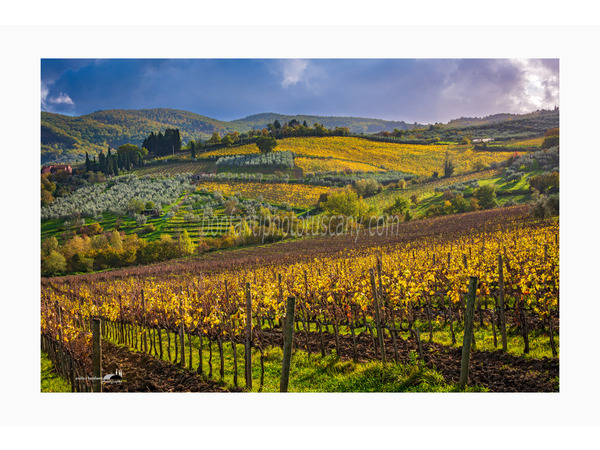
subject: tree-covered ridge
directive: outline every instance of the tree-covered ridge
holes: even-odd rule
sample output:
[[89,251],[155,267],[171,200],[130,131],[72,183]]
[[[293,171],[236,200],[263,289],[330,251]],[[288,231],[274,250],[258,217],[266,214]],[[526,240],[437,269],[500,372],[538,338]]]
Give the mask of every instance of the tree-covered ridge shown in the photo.
[[74,155],[88,153],[96,153],[108,146],[115,148],[121,145],[129,143],[140,146],[150,133],[171,128],[178,128],[184,142],[210,139],[215,132],[221,135],[235,132],[242,133],[253,129],[262,129],[277,120],[282,123],[289,122],[295,118],[299,123],[306,122],[308,127],[318,122],[328,128],[347,127],[351,133],[371,133],[383,130],[406,129],[414,126],[405,123],[372,119],[348,117],[328,117],[312,115],[289,116],[271,113],[254,115],[243,119],[226,122],[186,111],[163,108],[137,110],[104,110],[81,116],[73,117],[47,112],[41,112],[41,150],[43,163],[65,155]]
[[357,117],[319,116],[315,115],[288,115],[272,113],[263,113],[249,116],[245,118],[235,120],[228,123],[233,124],[237,124],[256,129],[266,128],[268,124],[277,121],[281,123],[289,122],[295,120],[301,123],[306,122],[308,126],[318,123],[328,128],[347,127],[351,133],[374,133],[386,130],[391,131],[397,128],[404,130],[414,128],[417,124],[409,124],[403,121],[390,121],[378,119]]
[[[221,121],[190,112],[173,109],[158,108],[141,110],[108,110],[77,117],[73,117],[45,112],[41,112],[41,155],[42,163],[77,157],[83,162],[86,152],[91,155],[109,147],[116,148],[125,144],[141,145],[150,134],[169,129],[178,129],[183,143],[207,141],[215,136],[223,136],[234,133],[248,133],[253,129],[259,131],[280,124],[275,131],[286,137],[285,128],[291,129],[298,125],[308,129],[318,122],[320,127],[342,130],[351,133],[381,133],[370,138],[384,141],[400,139],[405,143],[425,143],[429,140],[456,141],[464,138],[493,138],[497,140],[512,138],[526,138],[542,136],[546,130],[559,127],[559,111],[542,111],[524,115],[497,115],[487,117],[489,123],[475,126],[458,126],[460,119],[447,125],[438,124],[429,126],[355,117],[329,117],[309,115],[289,116],[271,113],[260,114],[229,122]],[[497,121],[508,116],[509,120]]]
[[121,145],[129,143],[140,146],[150,133],[172,128],[178,128],[184,141],[208,139],[215,132],[222,134],[232,131],[238,131],[239,127],[227,125],[228,123],[189,112],[164,108],[143,110],[108,110],[77,117],[73,117],[45,112],[41,112],[41,150],[42,162],[50,161],[62,156],[89,153],[96,153],[108,146],[115,148]]
[[459,128],[455,128],[454,130],[463,132],[463,134],[471,134],[474,138],[481,137],[479,138],[489,137],[502,140],[510,138],[514,139],[519,138],[525,138],[543,135],[548,129],[559,128],[559,110],[554,111],[549,111],[544,114],[521,116],[517,118],[475,126]]
[[[215,132],[223,133],[236,131],[240,132],[246,130],[239,127],[233,126],[229,123],[187,111],[164,108],[157,108],[153,109],[133,110],[110,110],[98,111],[87,116],[102,123],[121,125],[140,133],[154,131],[167,128],[178,128],[182,134],[183,140],[196,139],[207,139]],[[146,131],[148,124],[156,128]]]
[[150,133],[172,128],[176,128],[180,130],[181,137],[184,141],[209,139],[213,133],[226,134],[227,132],[238,131],[239,126],[230,126],[225,122],[185,111],[169,109],[152,109],[148,110],[115,110],[99,111],[88,115],[73,117],[45,112],[41,112],[41,159],[43,164],[62,157],[97,153],[108,146],[115,148],[121,145],[130,143],[140,146]]
[[448,128],[453,127],[457,128],[474,126],[487,125],[499,122],[526,119],[533,119],[545,116],[553,116],[558,115],[558,109],[553,110],[540,110],[525,114],[519,114],[503,113],[495,114],[479,118],[480,117],[463,117],[451,120],[444,126]]

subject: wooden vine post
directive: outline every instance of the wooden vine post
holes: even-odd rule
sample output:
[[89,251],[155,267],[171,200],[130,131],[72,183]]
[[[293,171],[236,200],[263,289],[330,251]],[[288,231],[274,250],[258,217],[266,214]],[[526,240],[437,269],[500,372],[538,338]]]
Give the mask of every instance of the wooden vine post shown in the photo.
[[63,343],[62,332],[63,327],[62,324],[62,319],[61,308],[58,301],[55,301],[55,307],[57,312],[58,330],[58,338],[59,342],[62,346]]
[[142,314],[142,322],[143,344],[143,351],[147,353],[147,346],[146,325],[146,307],[145,302],[144,291],[142,288],[141,292]]
[[98,318],[92,318],[92,332],[93,348],[92,373],[93,379],[92,386],[93,392],[102,392],[102,378],[101,363],[102,359],[101,338],[100,325],[102,321]]
[[119,304],[120,324],[120,332],[118,341],[120,345],[124,343],[124,319],[123,314],[122,299],[120,293],[119,296]]
[[246,284],[246,328],[245,351],[245,374],[246,386],[248,390],[252,390],[252,358],[251,350],[252,344],[252,300],[250,288],[250,284],[248,281]]
[[556,348],[554,339],[553,324],[552,319],[551,312],[549,308],[547,308],[548,316],[548,329],[551,348],[553,357],[557,357],[558,355]]
[[469,280],[469,286],[466,309],[465,316],[465,325],[462,349],[461,369],[459,385],[460,389],[464,389],[466,385],[468,377],[471,346],[471,341],[473,332],[474,312],[476,294],[478,278],[472,275]]
[[294,326],[294,322],[296,298],[292,296],[287,298],[286,310],[285,331],[284,329],[285,338],[280,386],[280,392],[287,392],[289,383],[289,375],[291,363],[292,350]]
[[378,291],[375,282],[374,272],[373,268],[369,268],[370,274],[372,287],[374,299],[375,311],[375,316],[377,332],[379,346],[381,353],[382,362],[386,364],[386,360],[384,343],[381,324],[380,310],[379,308]]
[[185,325],[184,321],[185,321],[183,305],[183,299],[180,299],[180,315],[181,319],[180,330],[181,355],[180,362],[180,366],[181,368],[185,368]]
[[[278,277],[279,297],[279,302],[283,303],[283,295],[282,278],[281,273],[278,273]],[[280,318],[280,325],[282,332],[282,339],[281,343],[282,349],[284,348],[285,340],[285,331],[284,333],[285,325],[285,318]]]
[[504,284],[503,265],[502,256],[500,253],[498,256],[499,286],[499,314],[501,331],[502,341],[502,345],[503,351],[507,352],[507,342],[506,323],[505,316],[504,293]]

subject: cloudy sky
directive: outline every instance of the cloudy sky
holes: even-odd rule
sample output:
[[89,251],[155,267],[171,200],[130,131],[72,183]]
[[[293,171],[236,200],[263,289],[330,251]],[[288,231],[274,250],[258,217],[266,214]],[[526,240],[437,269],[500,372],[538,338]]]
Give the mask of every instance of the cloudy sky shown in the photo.
[[424,123],[446,122],[457,117],[479,117],[500,112],[523,113],[559,105],[559,63],[557,59],[340,59],[194,59],[105,59],[93,60],[71,59],[43,59],[41,63],[41,110],[71,115],[81,115],[104,109],[137,109],[163,107],[187,110],[221,120],[231,120],[262,112],[366,117]]

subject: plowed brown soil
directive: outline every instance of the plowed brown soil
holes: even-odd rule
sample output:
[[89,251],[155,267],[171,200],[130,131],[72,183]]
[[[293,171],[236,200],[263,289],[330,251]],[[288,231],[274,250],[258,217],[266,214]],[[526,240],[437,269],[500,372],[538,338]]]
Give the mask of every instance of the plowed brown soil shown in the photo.
[[[508,354],[500,350],[492,351],[471,351],[468,384],[482,386],[493,392],[558,392],[559,358],[528,359]],[[454,348],[422,341],[423,357],[425,364],[441,373],[448,383],[459,383],[462,347]],[[356,336],[356,351],[359,362],[376,359],[372,338],[367,332]],[[398,351],[398,362],[403,363],[409,362],[411,352],[419,353],[416,341],[398,339],[396,344]],[[352,360],[354,356],[353,340],[351,335],[339,335],[340,355],[341,359]],[[309,346],[312,353],[318,355],[321,351],[321,342],[319,333],[311,331],[308,335]],[[323,339],[326,354],[330,354],[336,347],[334,334],[323,333]],[[386,337],[385,341],[386,359],[393,362],[395,355],[392,338]],[[294,343],[301,349],[306,349],[306,336],[304,330],[294,333]],[[275,342],[277,346],[281,339],[281,335],[276,329],[266,342]]]
[[214,380],[205,380],[193,372],[179,369],[177,366],[144,353],[133,352],[124,347],[117,346],[103,340],[102,347],[102,369],[103,375],[115,373],[117,368],[123,372],[123,382],[112,384],[104,384],[102,392],[238,392],[242,390],[234,388],[229,389],[221,386]]
[[[241,388],[225,388],[215,381],[207,380],[188,370],[182,370],[177,366],[144,353],[132,352],[125,348],[103,341],[103,374],[115,373],[116,369],[122,370],[124,383],[104,385],[103,392],[242,392]],[[493,352],[471,351],[468,384],[482,386],[493,392],[558,392],[559,358],[528,359],[516,356],[498,350]],[[452,348],[441,345],[422,342],[424,364],[441,373],[448,383],[459,383],[462,348]],[[372,338],[367,332],[356,336],[356,355],[359,362],[367,361],[376,359]],[[418,353],[418,347],[415,341],[398,339],[396,343],[399,363],[409,363],[411,352]],[[355,357],[352,335],[339,335],[339,355],[342,360],[351,360]],[[316,332],[310,332],[307,337],[312,355],[321,353],[321,336]],[[273,343],[278,346],[282,336],[277,329],[271,332],[263,332],[264,346]],[[323,333],[323,341],[326,354],[330,354],[336,347],[334,334]],[[306,334],[301,331],[294,334],[295,347],[306,351]],[[387,361],[394,361],[395,355],[392,338],[386,338],[385,343]]]

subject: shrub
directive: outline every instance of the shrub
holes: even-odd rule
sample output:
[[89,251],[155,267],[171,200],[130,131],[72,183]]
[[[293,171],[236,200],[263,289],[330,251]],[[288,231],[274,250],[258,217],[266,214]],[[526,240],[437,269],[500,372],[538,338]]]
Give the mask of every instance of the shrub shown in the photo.
[[134,218],[138,226],[140,226],[145,225],[147,221],[147,217],[143,215],[135,215]]
[[197,248],[198,253],[203,253],[209,250],[210,248],[209,244],[206,242],[207,241],[202,239],[198,241]]
[[41,268],[42,274],[48,276],[52,276],[65,271],[67,267],[66,261],[63,255],[54,250],[52,250],[48,256],[42,258],[41,263]]
[[479,203],[477,199],[478,198],[472,197],[470,200],[469,206],[469,210],[472,211],[476,211],[480,209]]
[[546,201],[546,205],[549,210],[552,216],[559,215],[559,195],[557,194],[552,194],[554,195],[549,195]]
[[540,196],[532,205],[530,209],[530,215],[535,218],[541,219],[545,219],[554,216],[559,215],[559,196],[556,194],[548,196]]
[[450,190],[446,190],[442,195],[443,200],[448,201],[449,201],[455,198],[455,194],[451,191]]
[[355,182],[354,188],[358,194],[358,195],[363,196],[373,194],[381,190],[382,185],[373,178],[367,179],[362,179]]
[[320,204],[321,208],[332,214],[339,214],[356,217],[361,216],[368,210],[367,206],[363,200],[358,197],[357,193],[350,189],[346,188],[343,191],[335,192],[329,194],[326,201]]
[[388,207],[383,210],[387,214],[405,214],[405,212],[409,210],[409,202],[403,197],[399,196],[394,199],[394,203]]
[[529,183],[532,188],[537,189],[540,193],[544,193],[549,190],[554,189],[552,188],[558,189],[559,185],[559,176],[558,172],[547,172],[539,175],[533,176],[529,179]]
[[142,229],[142,233],[145,234],[151,233],[156,231],[156,229],[154,225],[152,224],[148,224]]
[[479,188],[475,190],[474,194],[474,198],[476,198],[479,206],[482,209],[489,209],[493,208],[497,206],[496,194],[494,186],[487,185]]
[[276,139],[270,136],[260,136],[256,141],[257,146],[261,152],[262,153],[268,153],[272,151],[277,146],[277,142]]
[[462,195],[456,195],[451,201],[451,203],[456,213],[460,213],[467,212],[469,209],[469,205]]
[[424,213],[425,217],[430,217],[443,215],[445,214],[442,205],[432,205],[426,209]]
[[512,174],[506,178],[506,180],[507,182],[520,181],[522,178],[524,174],[522,172],[518,172],[513,174]]

